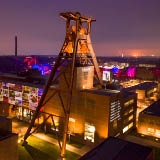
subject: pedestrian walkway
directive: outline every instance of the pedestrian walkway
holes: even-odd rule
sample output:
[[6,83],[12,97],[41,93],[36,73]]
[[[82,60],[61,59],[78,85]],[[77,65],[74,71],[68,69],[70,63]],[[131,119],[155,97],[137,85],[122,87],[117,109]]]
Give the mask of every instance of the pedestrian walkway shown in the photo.
[[[83,146],[82,148],[78,148],[73,146],[69,144],[67,144],[66,147],[67,150],[77,154],[81,156],[83,155],[92,149],[93,148],[87,145]],[[17,123],[19,122],[12,122],[12,130],[13,132],[21,135],[21,136],[25,136],[24,135],[26,132],[28,127],[24,126],[22,126],[22,124]],[[33,136],[34,136],[48,142],[53,144],[59,146],[58,141],[58,140],[47,135],[43,133],[34,133]]]
[[[81,148],[78,148],[73,146],[69,144],[66,144],[66,148],[67,150],[75,153],[82,156],[83,155],[89,151],[90,150],[92,149],[88,146],[85,146]],[[57,139],[52,138],[48,136],[43,133],[34,133],[33,136],[34,136],[48,142],[53,144],[59,146]]]
[[131,135],[127,135],[125,138],[125,140],[131,141],[131,142],[146,146],[152,146],[158,148],[160,148],[160,143],[158,142],[156,142],[143,138]]

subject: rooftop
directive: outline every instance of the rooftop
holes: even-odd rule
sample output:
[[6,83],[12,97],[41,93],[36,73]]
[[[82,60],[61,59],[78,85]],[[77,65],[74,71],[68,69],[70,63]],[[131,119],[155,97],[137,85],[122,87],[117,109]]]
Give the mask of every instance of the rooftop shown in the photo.
[[80,158],[79,160],[107,160],[105,159],[110,160],[146,160],[151,155],[152,151],[152,149],[148,147],[147,147],[137,144],[123,140],[117,138],[111,137],[109,137],[103,142],[95,148],[90,151]]
[[[4,73],[6,74],[0,74],[0,80],[7,83],[11,83],[16,84],[28,86],[32,87],[41,88],[44,86],[46,81],[48,77],[46,76],[41,76],[27,77],[23,76],[25,77],[18,76],[14,74],[10,74],[6,73],[8,74]],[[28,81],[32,80],[31,81],[31,82]]]
[[141,112],[142,113],[156,116],[160,116],[160,98],[159,100],[152,104]]
[[43,88],[44,84],[39,84],[33,83],[25,82],[14,80],[2,80],[2,82],[10,83],[20,85],[33,87],[38,88]]
[[150,89],[158,85],[156,84],[158,83],[152,82],[143,82],[145,83],[141,83],[137,85],[130,87],[124,89],[124,90],[129,91],[138,89],[139,90],[145,90]]
[[118,93],[120,93],[120,91],[116,90],[104,89],[92,88],[94,89],[89,89],[81,90],[81,92],[85,92],[88,93],[101,95],[108,96],[114,95]]

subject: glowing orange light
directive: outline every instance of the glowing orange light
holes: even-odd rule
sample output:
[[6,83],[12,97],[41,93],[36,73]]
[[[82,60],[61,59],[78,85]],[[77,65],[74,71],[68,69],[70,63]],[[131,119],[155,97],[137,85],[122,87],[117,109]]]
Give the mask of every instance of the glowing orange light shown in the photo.
[[138,55],[136,54],[134,54],[133,57],[138,57]]

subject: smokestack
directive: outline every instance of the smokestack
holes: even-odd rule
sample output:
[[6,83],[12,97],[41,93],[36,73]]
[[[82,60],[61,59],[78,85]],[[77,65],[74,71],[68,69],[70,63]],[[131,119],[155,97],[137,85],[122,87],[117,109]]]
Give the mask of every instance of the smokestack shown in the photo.
[[15,56],[17,56],[17,36],[15,36]]

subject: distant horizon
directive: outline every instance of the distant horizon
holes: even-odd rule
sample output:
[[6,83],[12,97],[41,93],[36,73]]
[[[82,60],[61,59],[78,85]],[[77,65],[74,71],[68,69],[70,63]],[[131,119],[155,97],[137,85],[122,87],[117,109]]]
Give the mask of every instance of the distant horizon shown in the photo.
[[[149,58],[158,58],[156,57],[160,58],[160,54],[159,56],[135,56],[137,57],[133,56],[123,56],[123,57],[119,55],[107,56],[100,56],[102,55],[98,56],[96,54],[96,57],[114,57],[127,58],[136,58],[134,59],[139,58],[146,58],[144,57]],[[17,57],[26,56],[58,56],[58,53],[57,55],[55,54],[27,54],[29,55],[25,54],[23,55],[17,55]],[[12,54],[13,55],[9,54],[11,55],[0,55],[1,56],[11,56],[16,57],[16,56]]]
[[68,1],[50,0],[40,0],[36,1],[30,0],[22,0],[24,1],[16,0],[13,1],[9,0],[5,0],[0,3],[0,18],[1,22],[0,33],[0,54],[7,55],[14,53],[14,36],[18,37],[18,53],[28,54],[35,53],[39,54],[50,53],[48,54],[56,53],[58,54],[64,41],[65,35],[65,21],[58,15],[62,12],[72,11],[73,12],[79,12],[83,15],[89,16],[95,18],[97,21],[92,23],[91,32],[91,36],[93,47],[97,56],[121,56],[123,52],[124,56],[148,56],[152,55],[156,56],[160,56],[160,23],[159,19],[160,15],[160,1],[158,0],[151,1],[143,0],[132,0],[134,1],[124,0],[117,1],[109,0],[93,0],[92,3],[84,0],[78,1],[72,0]]

